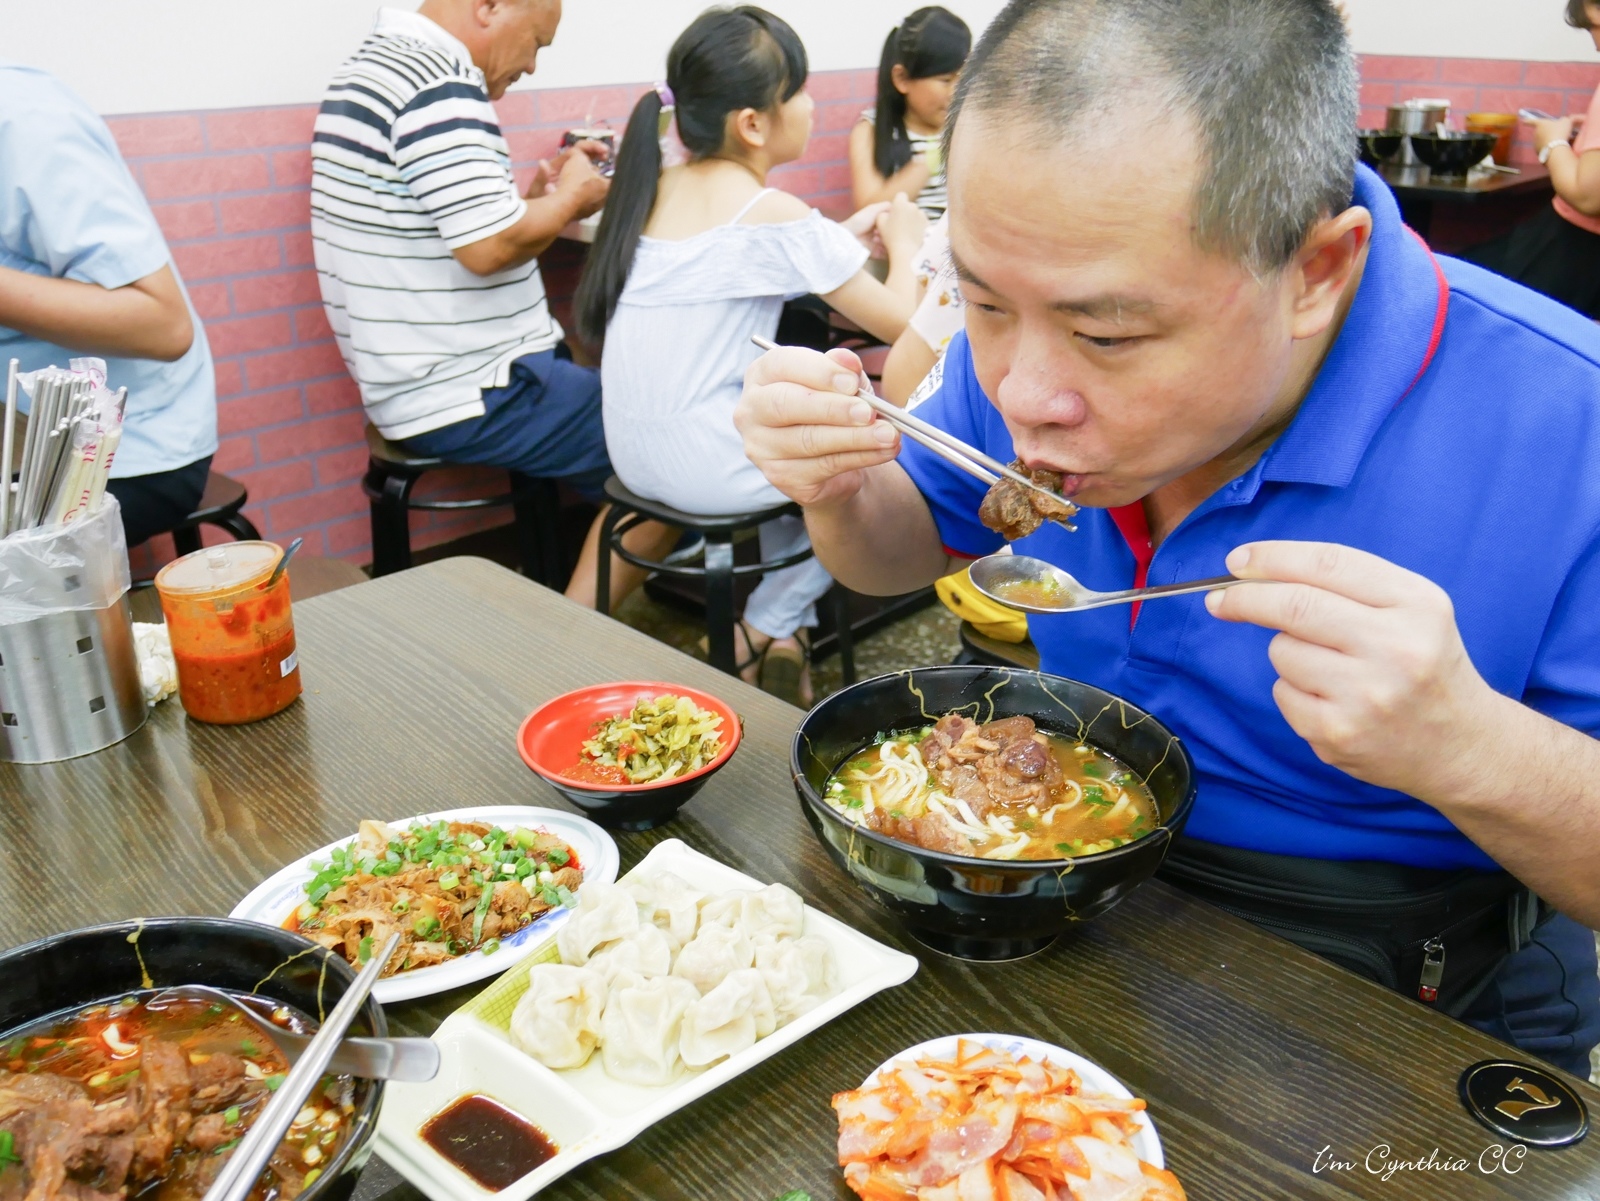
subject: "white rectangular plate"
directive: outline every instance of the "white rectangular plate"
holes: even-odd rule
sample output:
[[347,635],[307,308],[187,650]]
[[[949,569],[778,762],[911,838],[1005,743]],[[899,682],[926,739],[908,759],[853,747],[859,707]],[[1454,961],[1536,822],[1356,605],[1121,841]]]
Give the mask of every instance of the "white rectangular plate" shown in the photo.
[[[918,968],[917,959],[887,947],[807,905],[805,934],[823,937],[832,948],[839,968],[840,990],[823,1003],[739,1054],[703,1071],[684,1073],[667,1086],[648,1088],[621,1083],[606,1075],[597,1053],[583,1069],[553,1072],[514,1047],[505,1031],[473,1014],[471,1005],[451,1015],[434,1035],[443,1056],[439,1077],[426,1084],[389,1084],[376,1134],[378,1151],[398,1172],[435,1201],[524,1201],[553,1181],[593,1157],[621,1147],[651,1125],[796,1042],[878,992],[908,981]],[[544,1131],[561,1150],[554,1158],[499,1193],[484,1189],[424,1143],[418,1133],[425,1122],[463,1096],[482,1093],[501,1102]],[[761,887],[762,883],[673,839],[655,846],[635,871],[671,871],[705,889],[715,891]],[[523,965],[553,956],[553,944],[530,956]]]

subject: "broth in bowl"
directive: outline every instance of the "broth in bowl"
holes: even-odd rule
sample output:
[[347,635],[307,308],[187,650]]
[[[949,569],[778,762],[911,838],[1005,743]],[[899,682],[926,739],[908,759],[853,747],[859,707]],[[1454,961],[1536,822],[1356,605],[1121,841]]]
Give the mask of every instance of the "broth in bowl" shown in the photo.
[[887,836],[931,850],[994,860],[1060,860],[1113,850],[1145,836],[1159,825],[1155,801],[1143,781],[1120,761],[1087,742],[1040,730],[1031,717],[1017,716],[980,724],[958,714],[950,714],[919,730],[887,734],[843,763],[830,779],[824,796],[828,804],[855,822]]

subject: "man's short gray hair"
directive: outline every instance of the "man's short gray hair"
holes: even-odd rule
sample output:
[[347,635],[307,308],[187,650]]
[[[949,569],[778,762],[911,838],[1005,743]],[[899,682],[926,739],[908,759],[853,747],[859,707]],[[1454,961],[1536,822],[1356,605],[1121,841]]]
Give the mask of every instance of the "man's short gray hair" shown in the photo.
[[1350,205],[1357,154],[1358,72],[1343,19],[1331,0],[1011,0],[976,46],[956,95],[946,136],[968,110],[1001,122],[1021,121],[1050,140],[1068,140],[1131,106],[1153,105],[1190,118],[1201,140],[1202,164],[1195,199],[1195,239],[1202,248],[1236,258],[1258,272],[1276,272],[1291,261],[1317,221]]

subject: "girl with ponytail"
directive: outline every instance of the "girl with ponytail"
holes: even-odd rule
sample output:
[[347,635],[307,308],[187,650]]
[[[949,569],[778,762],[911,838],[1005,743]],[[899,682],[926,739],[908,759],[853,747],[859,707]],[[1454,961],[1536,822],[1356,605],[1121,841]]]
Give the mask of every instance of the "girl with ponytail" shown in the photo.
[[[787,193],[767,186],[768,172],[805,154],[814,106],[806,91],[807,53],[790,26],[764,9],[745,5],[708,10],[671,47],[666,81],[639,99],[625,132],[606,208],[574,305],[579,333],[592,344],[603,344],[602,387],[607,446],[614,471],[631,491],[696,515],[728,515],[787,503],[746,457],[732,419],[746,368],[759,354],[751,335],[774,336],[785,300],[813,293],[875,336],[892,343],[904,329],[918,298],[913,262],[925,232],[925,218],[904,195],[838,225]],[[825,570],[813,560],[766,575],[747,604],[736,640],[745,678],[801,703],[809,694],[805,631],[816,624],[815,602],[832,586]],[[778,559],[807,547],[804,523],[784,517],[761,528],[763,559]],[[888,250],[889,272],[884,283],[867,271],[868,239]]]
[[855,203],[860,206],[892,198],[898,191],[914,197],[930,219],[937,220],[946,209],[946,190],[941,149],[943,130],[960,73],[972,48],[972,33],[964,21],[943,7],[931,6],[917,10],[887,36],[880,63],[876,107],[866,110],[850,135],[850,159]]

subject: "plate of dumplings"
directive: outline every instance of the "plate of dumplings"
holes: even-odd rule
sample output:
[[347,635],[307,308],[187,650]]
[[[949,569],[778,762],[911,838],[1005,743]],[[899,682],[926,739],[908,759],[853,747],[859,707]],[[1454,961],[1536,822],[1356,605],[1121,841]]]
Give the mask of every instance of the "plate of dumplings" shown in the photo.
[[552,940],[447,1019],[435,1034],[443,1058],[439,1076],[430,1084],[389,1084],[376,1138],[383,1157],[422,1191],[439,1201],[483,1198],[483,1189],[419,1137],[423,1124],[464,1096],[483,1095],[537,1127],[557,1148],[556,1154],[495,1195],[505,1201],[522,1201],[581,1163],[623,1145],[649,1126],[792,1044],[876,993],[911,979],[918,962],[811,908],[787,885],[761,883],[673,839],[656,845],[635,869],[615,884],[587,884],[576,909]]

